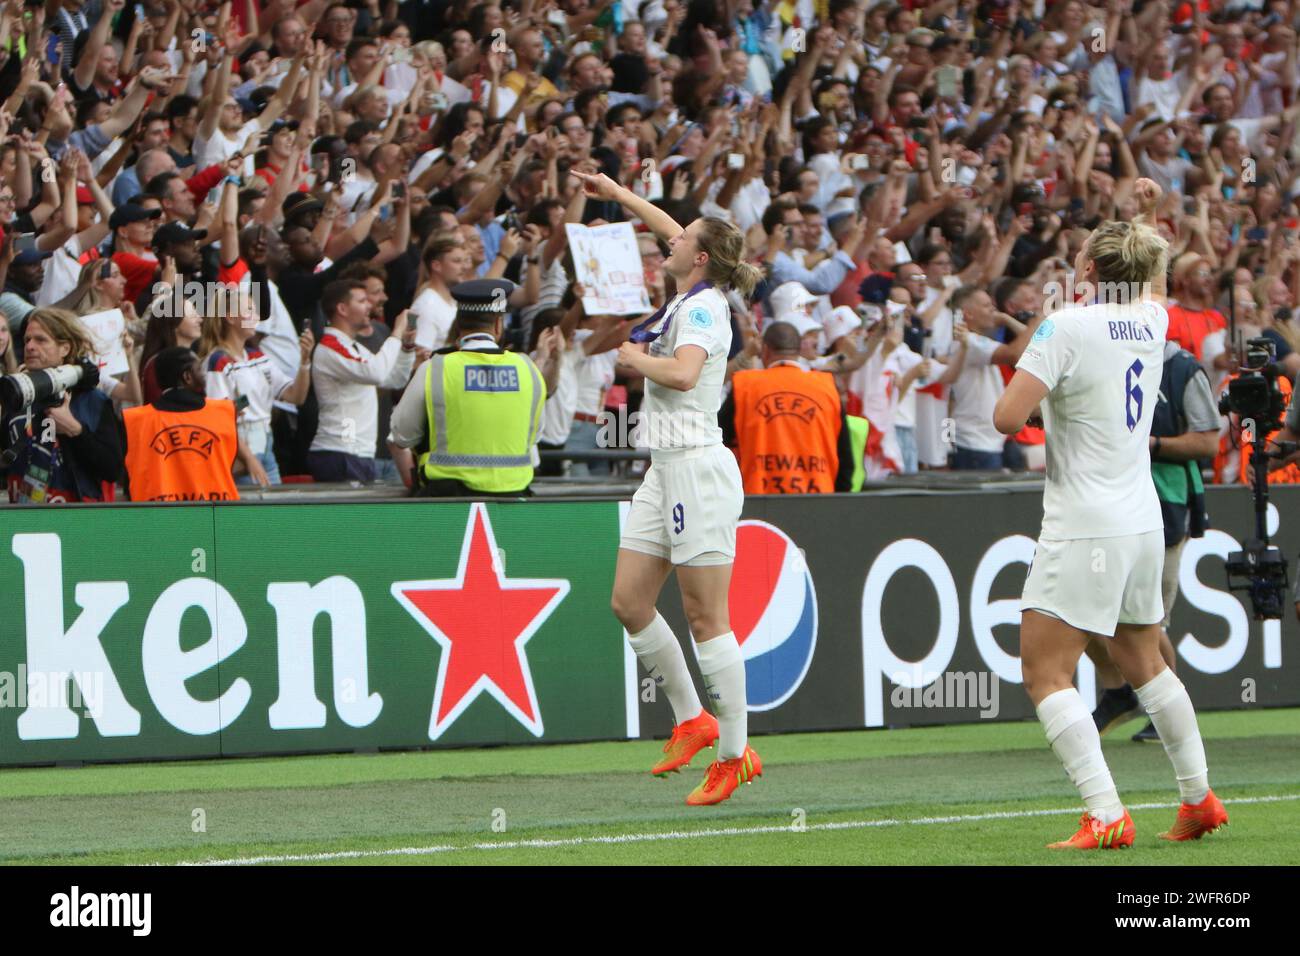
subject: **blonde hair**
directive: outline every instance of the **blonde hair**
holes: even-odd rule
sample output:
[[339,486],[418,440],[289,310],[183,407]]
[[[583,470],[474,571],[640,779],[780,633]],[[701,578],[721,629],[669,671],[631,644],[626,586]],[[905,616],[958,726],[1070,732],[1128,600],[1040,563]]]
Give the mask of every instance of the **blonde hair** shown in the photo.
[[383,97],[382,89],[377,85],[371,84],[358,87],[343,103],[343,109],[355,115],[361,105],[368,100],[377,96]]
[[208,356],[213,352],[223,348],[231,318],[242,319],[246,312],[244,305],[252,302],[251,294],[240,286],[232,284],[219,285],[212,295],[208,296],[207,307],[202,320],[200,338],[197,344],[197,354],[206,362]]
[[439,42],[430,40],[424,40],[412,45],[411,49],[413,53],[418,53],[431,63],[436,57],[440,57],[446,60],[446,54],[444,48]]
[[88,315],[115,307],[104,294],[94,287],[100,271],[105,264],[112,264],[110,257],[100,257],[89,261],[83,265],[76,285],[71,293],[52,304],[55,308],[68,310],[77,315]]
[[1095,229],[1086,244],[1087,256],[1097,264],[1098,279],[1102,282],[1137,284],[1151,282],[1167,268],[1168,243],[1151,227],[1138,223],[1108,220]]
[[701,224],[697,240],[698,248],[710,257],[706,270],[706,278],[716,286],[732,288],[745,297],[750,296],[762,276],[758,269],[742,260],[745,247],[744,235],[737,226],[724,219],[716,217],[705,217],[700,220]]
[[54,307],[35,308],[25,319],[26,325],[37,321],[56,342],[71,346],[70,351],[64,362],[75,363],[94,354],[94,344],[88,331],[80,321],[77,315],[66,309]]

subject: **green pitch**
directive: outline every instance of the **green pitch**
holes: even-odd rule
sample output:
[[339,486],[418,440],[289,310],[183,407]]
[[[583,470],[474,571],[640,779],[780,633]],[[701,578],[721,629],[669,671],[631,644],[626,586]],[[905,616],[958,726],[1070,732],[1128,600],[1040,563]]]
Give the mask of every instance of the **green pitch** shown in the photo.
[[1177,794],[1162,748],[1128,741],[1137,721],[1106,738],[1105,752],[1138,830],[1134,849],[1106,854],[1052,854],[1042,844],[1071,835],[1079,817],[1078,800],[1035,722],[905,730],[756,737],[766,774],[718,808],[687,808],[682,800],[702,777],[706,756],[681,775],[662,782],[647,775],[660,745],[636,742],[371,755],[351,755],[0,771],[0,863],[171,863],[219,860],[384,864],[1132,864],[1294,864],[1300,846],[1300,709],[1201,715],[1214,788],[1228,804],[1231,826],[1195,844],[1173,846],[1156,838],[1173,821]]

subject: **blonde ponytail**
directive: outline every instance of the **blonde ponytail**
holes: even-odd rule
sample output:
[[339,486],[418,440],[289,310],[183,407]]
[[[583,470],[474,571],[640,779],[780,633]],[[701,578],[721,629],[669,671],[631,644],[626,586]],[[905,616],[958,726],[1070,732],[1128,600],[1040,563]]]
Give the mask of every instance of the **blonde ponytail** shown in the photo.
[[745,262],[741,262],[733,269],[729,285],[745,299],[750,297],[762,277],[762,273],[752,264]]
[[749,297],[762,275],[754,266],[742,261],[745,245],[744,237],[739,228],[727,220],[717,217],[705,217],[700,220],[701,226],[698,237],[698,248],[710,257],[706,270],[706,278],[716,286],[734,289],[743,296]]
[[1111,220],[1102,223],[1090,236],[1087,243],[1088,255],[1097,265],[1099,280],[1104,283],[1123,283],[1134,285],[1150,283],[1167,268],[1168,243],[1152,228],[1144,224]]

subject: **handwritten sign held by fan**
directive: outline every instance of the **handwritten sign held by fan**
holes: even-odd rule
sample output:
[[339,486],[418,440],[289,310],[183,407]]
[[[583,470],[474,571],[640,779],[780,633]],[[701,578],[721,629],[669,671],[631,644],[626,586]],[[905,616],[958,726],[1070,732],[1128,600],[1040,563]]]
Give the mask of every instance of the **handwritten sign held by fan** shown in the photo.
[[583,298],[583,307],[588,315],[640,315],[653,311],[645,284],[641,257],[635,233],[630,223],[622,222],[592,227],[576,224],[565,224],[578,282],[584,286],[587,294]]
[[80,321],[90,333],[99,367],[101,373],[116,376],[126,374],[129,369],[128,359],[122,345],[121,339],[125,326],[125,318],[120,309],[113,309],[80,317]]

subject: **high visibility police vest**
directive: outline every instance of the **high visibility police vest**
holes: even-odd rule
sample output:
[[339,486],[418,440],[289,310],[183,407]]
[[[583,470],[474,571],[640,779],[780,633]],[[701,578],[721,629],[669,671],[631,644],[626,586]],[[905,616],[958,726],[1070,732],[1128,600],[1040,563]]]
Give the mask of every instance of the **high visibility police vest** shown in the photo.
[[207,399],[202,409],[164,412],[151,404],[125,409],[123,415],[127,444],[125,462],[131,501],[215,501],[240,499],[231,470],[238,448],[235,408],[231,401]]
[[732,377],[738,458],[746,494],[797,493],[834,493],[839,462],[837,444],[841,422],[841,401],[831,373],[807,370],[793,365],[777,365],[767,369],[740,371]]
[[426,365],[425,397],[428,426],[428,449],[418,460],[426,480],[457,479],[473,490],[492,493],[524,491],[534,478],[531,451],[537,440],[546,390],[538,369],[526,355],[499,350],[481,351],[464,350],[434,354]]

